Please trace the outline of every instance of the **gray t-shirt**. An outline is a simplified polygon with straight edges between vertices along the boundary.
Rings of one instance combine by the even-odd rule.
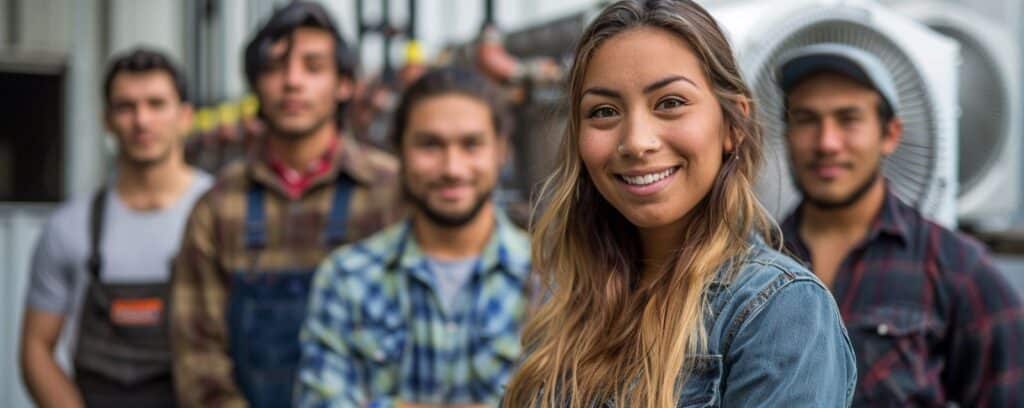
[[[455,260],[440,260],[427,256],[427,263],[430,269],[433,273],[436,281],[442,306],[446,312],[451,312],[454,308],[457,298],[459,292],[471,277],[479,257],[474,257]]]
[[[183,196],[168,208],[152,211],[138,211],[127,207],[110,186],[106,195],[102,242],[100,246],[102,255],[101,278],[106,283],[147,283],[168,281],[170,274],[170,263],[178,251],[186,221],[195,202],[212,185],[213,179],[207,174],[196,169],[192,184]],[[86,265],[90,250],[89,227],[89,214],[93,194],[87,194],[61,205],[48,220],[37,244],[32,260],[29,285],[26,300],[28,308],[63,315],[65,320],[61,343],[74,344],[82,298],[89,280],[89,274]]]

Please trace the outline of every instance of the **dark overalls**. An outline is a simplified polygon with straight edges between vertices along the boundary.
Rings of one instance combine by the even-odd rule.
[[[231,276],[228,312],[229,344],[236,382],[252,407],[283,407],[292,405],[292,391],[300,358],[299,331],[305,318],[312,277],[317,267],[303,267],[269,270],[257,268],[259,252],[266,247],[265,187],[254,182],[248,193],[244,233],[246,248],[253,257],[249,269],[236,271]],[[330,249],[345,242],[349,204],[353,183],[345,174],[339,174],[331,207],[325,225],[323,244]]]
[[[81,313],[78,343],[74,358],[75,380],[87,407],[172,407],[176,406],[171,371],[171,357],[169,345],[166,301],[169,288],[168,282],[145,284],[106,284],[101,281],[102,257],[100,248],[104,220],[106,189],[102,189],[94,195],[90,210],[90,254],[87,266],[90,278]]]

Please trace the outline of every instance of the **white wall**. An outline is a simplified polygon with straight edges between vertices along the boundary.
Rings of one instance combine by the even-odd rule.
[[[108,49],[111,53],[121,52],[141,45],[156,48],[169,54],[180,63],[184,58],[183,37],[183,1],[167,0],[110,0],[109,19],[109,35],[110,43]]]
[[[44,221],[50,210],[50,206],[13,206],[5,205],[0,207],[0,309],[0,365],[6,372],[0,379],[0,406],[12,408],[31,407],[21,379],[18,352],[20,344],[20,331],[26,287],[28,280],[27,274],[31,253],[42,227]]]
[[[67,52],[71,44],[71,28],[70,21],[73,5],[73,0],[21,0],[19,14],[20,36],[18,45],[20,49],[61,53]]]
[[[102,66],[106,56],[101,56],[100,37],[100,13],[97,0],[75,0],[73,18],[70,22],[72,38],[68,59],[68,67],[65,132],[65,195],[69,197],[91,191],[99,185],[106,171],[106,142],[100,118],[101,94],[99,87]]]
[[[0,48],[1,48],[7,45],[7,16],[8,0],[0,0]]]
[[[248,91],[244,76],[244,69],[242,63],[243,50],[251,34],[246,19],[246,0],[222,0],[222,11],[225,53],[221,82],[224,87],[225,97],[229,99],[238,99]]]

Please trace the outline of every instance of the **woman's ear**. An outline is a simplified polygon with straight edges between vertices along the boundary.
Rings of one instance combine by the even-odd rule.
[[[745,96],[740,96],[737,103],[744,116],[748,118],[750,117],[751,109],[750,99]]]
[[[730,134],[726,135],[723,145],[725,153],[733,153],[736,146],[742,143],[742,134],[734,125],[730,125]],[[750,118],[751,106],[749,98],[745,96],[738,96],[735,102],[741,113],[745,118]]]

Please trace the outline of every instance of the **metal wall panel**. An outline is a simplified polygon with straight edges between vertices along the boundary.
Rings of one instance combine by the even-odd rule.
[[[6,373],[0,377],[0,406],[15,408],[31,406],[21,380],[18,352],[20,338],[21,320],[28,277],[30,259],[43,225],[53,207],[49,205],[29,205],[19,206],[0,204],[0,365]],[[59,357],[66,366],[67,358],[65,341],[59,344]]]

